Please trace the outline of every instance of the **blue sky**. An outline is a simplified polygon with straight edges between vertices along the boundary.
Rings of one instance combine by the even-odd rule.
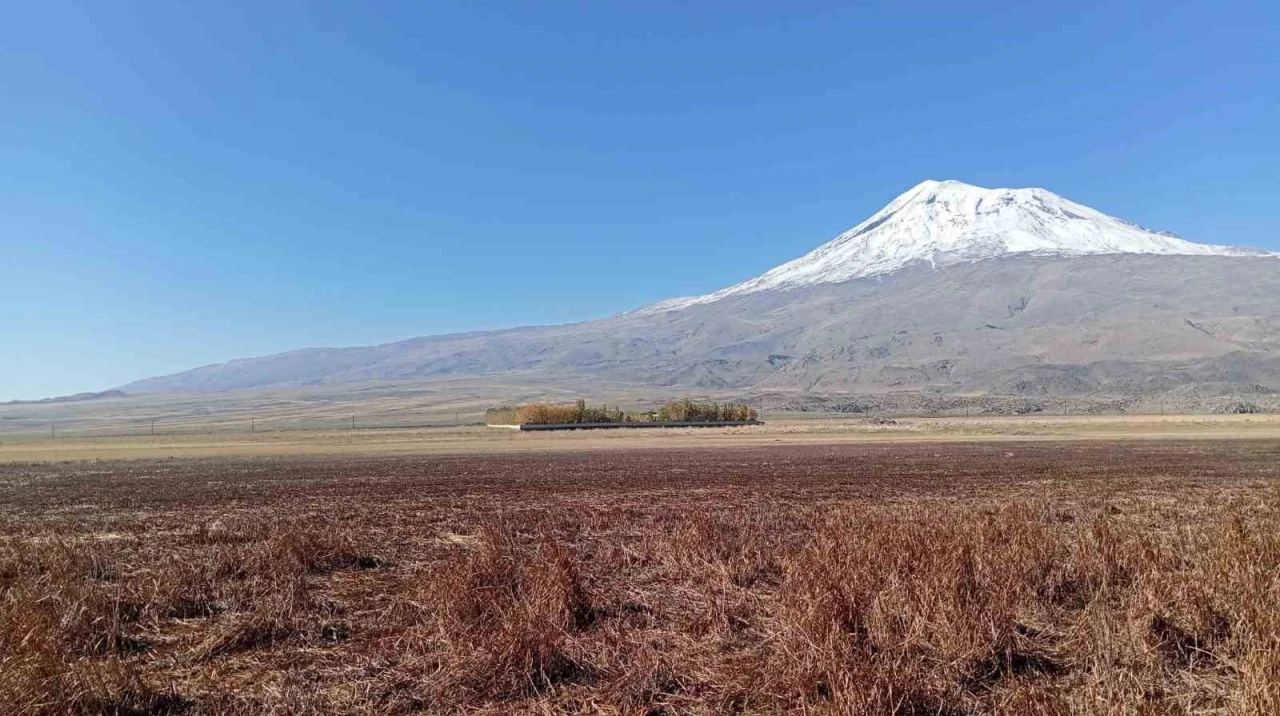
[[[799,255],[847,228],[920,180],[952,178],[987,186],[1041,186],[1114,215],[1198,240],[1280,249],[1280,39],[1280,9],[1272,2],[999,3],[640,2],[290,3],[65,3],[49,0],[9,6],[0,40],[0,400],[100,389],[212,362],[312,345],[368,344],[439,332],[590,319],[667,297],[712,291]]]

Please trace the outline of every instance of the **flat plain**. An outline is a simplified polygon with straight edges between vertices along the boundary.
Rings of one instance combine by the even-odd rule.
[[[767,429],[537,435],[461,430],[423,436],[396,431],[357,450],[318,435],[262,438],[209,448],[212,456],[129,458],[0,463],[0,705],[16,714],[751,713],[932,714],[1267,714],[1280,712],[1280,447],[1272,420],[1153,419],[1146,423],[1050,418],[994,423],[773,422]],[[97,444],[73,454],[84,459],[114,454]],[[319,443],[335,454],[301,454]],[[1115,440],[1124,429],[1149,439]]]
[[[819,414],[792,414],[766,415],[766,425],[723,429],[698,428],[530,433],[481,426],[287,430],[210,429],[205,426],[169,433],[92,437],[40,434],[0,435],[0,462],[157,458],[313,455],[442,455],[590,451],[616,449],[736,448],[779,444],[802,445],[885,442],[1006,441],[1010,440],[1259,439],[1280,440],[1280,415],[1153,415],[925,417],[882,419]]]

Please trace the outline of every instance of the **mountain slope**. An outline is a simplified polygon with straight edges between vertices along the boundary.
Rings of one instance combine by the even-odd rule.
[[[305,350],[211,366],[124,386],[128,392],[199,392],[386,381],[422,381],[470,376],[521,375],[534,382],[590,386],[602,383],[686,389],[828,393],[910,390],[1028,394],[1142,394],[1194,384],[1280,385],[1280,261],[1265,252],[1197,244],[1131,225],[1039,190],[987,190],[952,182],[927,182],[905,193],[876,215],[816,251],[747,282],[706,296],[667,302],[602,320],[577,324],[430,337],[373,347]]]

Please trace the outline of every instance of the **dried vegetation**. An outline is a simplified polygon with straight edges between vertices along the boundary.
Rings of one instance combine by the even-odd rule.
[[[706,402],[701,403],[687,399],[669,402],[647,412],[629,412],[606,406],[592,406],[580,399],[573,405],[555,405],[544,403],[533,403],[514,407],[493,408],[486,411],[486,423],[490,425],[565,425],[645,422],[656,423],[690,422],[695,423],[734,422],[748,422],[758,420],[758,411],[745,404]]]
[[[891,446],[423,459],[178,461],[0,467],[0,709],[5,714],[764,713],[895,714],[1280,714],[1280,449],[1254,444]]]

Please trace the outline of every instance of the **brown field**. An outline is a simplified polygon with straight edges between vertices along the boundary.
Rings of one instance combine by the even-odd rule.
[[[1042,440],[1205,439],[1255,439],[1280,440],[1280,415],[1174,415],[921,417],[879,420],[856,417],[789,413],[765,416],[766,425],[730,428],[678,428],[631,431],[524,433],[498,428],[470,427],[399,428],[232,431],[196,426],[190,432],[92,437],[77,435],[0,435],[0,462],[156,458],[315,455],[446,455],[646,449],[729,448],[775,445],[823,445],[836,443]]]
[[[683,446],[672,448],[445,456],[256,457],[0,465],[0,714],[790,713],[893,714],[1280,714],[1280,444],[1273,440],[1002,442],[904,442],[744,446],[734,451]]]

